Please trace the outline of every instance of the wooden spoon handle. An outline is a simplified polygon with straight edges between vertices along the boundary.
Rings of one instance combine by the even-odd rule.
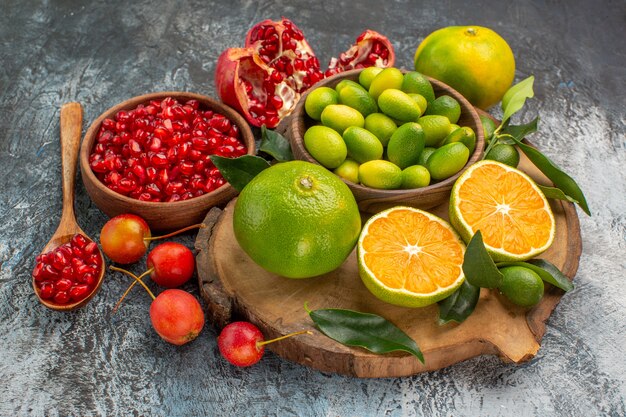
[[[74,220],[74,210],[73,205],[75,192],[74,188],[77,165],[77,159],[80,146],[82,129],[83,110],[80,103],[73,102],[62,105],[60,119],[60,133],[62,176],[63,206],[62,220]]]

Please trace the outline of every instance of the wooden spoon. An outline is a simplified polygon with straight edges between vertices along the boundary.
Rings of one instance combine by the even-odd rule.
[[[60,120],[60,134],[63,202],[61,219],[58,228],[42,251],[44,253],[51,251],[65,243],[69,242],[75,234],[81,234],[90,239],[79,226],[76,220],[74,212],[74,200],[75,192],[74,188],[78,154],[81,140],[83,110],[80,103],[73,102],[64,104],[61,109]],[[102,260],[100,273],[97,278],[97,282],[90,294],[86,298],[74,303],[61,305],[42,299],[36,286],[34,278],[32,284],[39,301],[48,308],[59,311],[69,311],[83,306],[96,294],[102,283],[106,268],[103,255],[99,249],[99,255]]]

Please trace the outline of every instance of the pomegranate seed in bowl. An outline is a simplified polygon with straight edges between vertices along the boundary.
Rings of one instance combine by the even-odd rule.
[[[104,119],[99,128],[94,146],[89,156],[89,166],[98,179],[107,187],[117,193],[137,200],[156,202],[171,202],[189,199],[209,193],[225,183],[219,171],[214,166],[209,157],[215,155],[226,157],[238,157],[247,153],[247,148],[240,136],[238,127],[227,117],[217,112],[205,109],[199,101],[192,99],[180,101],[172,97],[166,97],[161,100],[155,99],[129,110],[119,110],[113,117]]]

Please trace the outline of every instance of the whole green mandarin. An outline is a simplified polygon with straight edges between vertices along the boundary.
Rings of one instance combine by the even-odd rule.
[[[420,106],[410,97],[405,93],[398,89],[389,88],[383,91],[378,98],[378,106],[383,113],[394,119],[404,122],[413,122],[417,121],[421,114]]]
[[[398,68],[384,68],[372,81],[369,90],[370,95],[377,101],[379,97],[385,90],[392,89],[401,89],[404,78],[402,73]]]
[[[447,117],[439,115],[429,115],[420,117],[417,121],[423,128],[425,135],[425,142],[427,147],[435,147],[439,145],[444,138],[448,135],[450,128],[450,122]]]
[[[463,144],[459,142],[455,142],[443,146],[437,149],[429,158],[427,162],[427,167],[431,175],[431,178],[439,181],[450,177],[459,172],[464,167],[468,160],[470,154],[468,148]]]
[[[391,137],[387,147],[387,156],[388,160],[403,169],[409,166],[417,164],[425,143],[423,128],[417,123],[413,122],[409,122],[398,127]]]
[[[339,93],[339,99],[340,103],[346,105],[355,109],[361,113],[365,117],[378,111],[378,107],[375,101],[368,92],[361,87],[357,87],[352,85],[346,85]]]
[[[383,146],[387,146],[390,138],[397,128],[397,126],[393,119],[382,113],[373,113],[368,115],[365,119],[365,123],[364,125],[365,129],[371,132],[379,139]]]
[[[365,89],[369,89],[373,80],[383,69],[379,67],[369,67],[362,70],[359,75],[359,82]]]
[[[518,165],[520,160],[520,156],[519,152],[515,146],[507,144],[501,143],[497,143],[488,153],[484,159],[490,160],[494,160],[516,168]]]
[[[309,93],[305,101],[305,111],[309,117],[317,121],[321,120],[321,114],[325,107],[331,104],[337,104],[339,99],[337,92],[329,87],[318,87]]]
[[[424,147],[418,159],[418,164],[423,166],[427,166],[427,162],[430,157],[436,150],[436,148],[432,147]]]
[[[402,170],[402,180],[401,189],[408,189],[427,187],[430,183],[430,173],[427,168],[421,165],[412,165]]]
[[[336,168],[346,159],[347,153],[347,148],[342,136],[332,129],[328,127],[320,125],[310,126],[305,133],[304,138],[304,143],[305,147],[310,154],[314,158],[322,165],[327,168],[332,169]]]
[[[348,154],[350,158],[360,163],[381,158],[383,154],[383,146],[376,136],[372,133],[361,127],[352,126],[344,130],[343,139],[346,145]]]
[[[384,160],[373,160],[361,164],[359,168],[359,179],[362,184],[369,187],[379,189],[398,189],[402,183],[402,172],[400,168],[391,162]]]
[[[543,296],[544,292],[544,285],[542,280],[536,272],[528,268],[517,266],[510,266],[499,269],[503,276],[502,282],[499,288],[502,293],[512,302],[517,305],[524,307],[531,307],[537,304]]]
[[[349,86],[364,89],[360,84],[354,81],[346,79],[340,81],[339,82],[335,87],[335,91],[339,94],[344,87]]]
[[[359,164],[355,161],[351,159],[346,159],[343,163],[336,168],[333,172],[337,175],[345,180],[349,181],[358,185],[359,181]]]
[[[428,103],[428,106],[424,114],[427,115],[440,115],[445,116],[449,119],[450,123],[457,123],[460,117],[461,111],[460,105],[457,100],[450,96],[446,95],[443,95],[438,97],[434,100]]]
[[[422,95],[428,102],[434,101],[435,97],[434,91],[432,85],[426,76],[418,72],[414,71],[410,71],[405,74],[404,73],[403,82],[400,89],[406,93],[414,93]]]
[[[448,144],[448,143],[459,142],[463,143],[469,150],[471,155],[474,151],[476,146],[476,136],[472,128],[465,126],[457,129],[452,132],[446,136],[446,138],[442,141],[441,146]]]
[[[364,125],[364,116],[356,110],[348,106],[341,104],[332,104],[325,107],[321,114],[321,118],[322,124],[335,130],[341,135],[347,128],[352,126],[363,127]]]

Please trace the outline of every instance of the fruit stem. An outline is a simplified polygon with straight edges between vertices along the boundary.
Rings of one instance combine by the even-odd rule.
[[[497,135],[494,131],[494,135],[493,133],[491,140],[488,145],[483,155],[483,161],[487,156],[488,154],[491,150],[497,143],[499,139],[499,135]]]
[[[256,347],[258,348],[265,345],[278,341],[294,336],[304,334],[309,334],[309,335],[313,334],[311,331],[307,330],[302,330],[304,331],[300,331],[288,334],[274,339],[257,342],[256,343]]]
[[[115,314],[122,302],[128,294],[137,283],[137,281],[133,281],[118,301],[114,307],[111,314]],[[142,278],[148,275],[154,271],[154,268],[150,268],[138,277],[136,278],[141,282]]]
[[[192,229],[200,228],[204,228],[206,227],[204,223],[199,223],[201,224],[196,224],[188,226],[179,230],[175,231],[165,235],[152,237],[144,238],[144,241],[150,241],[168,238],[174,236]]]
[[[114,271],[121,272],[132,277],[138,283],[143,286],[145,289],[154,301],[156,298],[154,294],[152,292],[143,281],[131,272],[124,269],[113,266],[108,267]],[[145,273],[141,275],[143,276],[142,277],[146,274]]]

